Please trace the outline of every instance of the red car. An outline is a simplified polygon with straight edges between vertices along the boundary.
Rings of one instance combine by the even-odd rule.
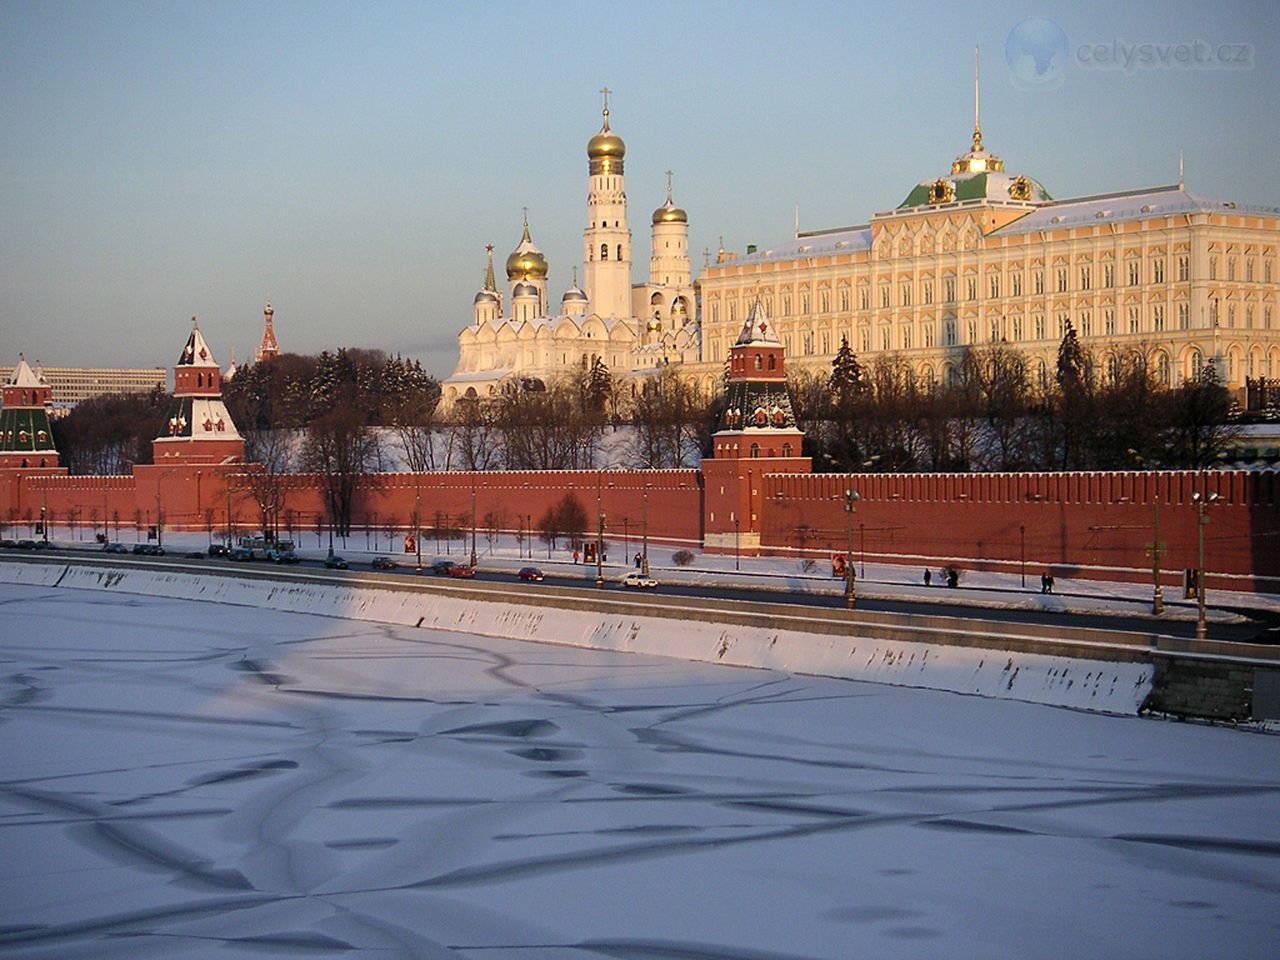
[[[517,575],[522,581],[531,582],[542,582],[544,579],[544,574],[538,567],[528,566],[520,569]]]
[[[475,570],[469,566],[458,564],[453,564],[448,569],[448,576],[456,578],[475,578]]]

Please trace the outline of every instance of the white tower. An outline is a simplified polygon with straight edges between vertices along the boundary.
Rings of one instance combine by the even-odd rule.
[[[625,149],[622,139],[612,132],[609,125],[608,88],[604,88],[603,129],[589,141],[587,149],[589,164],[588,225],[584,233],[584,286],[594,311],[604,317],[628,317],[631,312],[631,239],[626,217],[626,197],[623,177]]]
[[[501,315],[501,296],[497,289],[493,263],[493,244],[487,244],[486,248],[488,260],[483,287],[477,293],[474,299],[474,314],[475,324],[479,326],[486,322],[496,321]]]
[[[688,216],[684,210],[674,205],[672,195],[672,171],[667,170],[668,186],[666,203],[654,211],[652,218],[652,242],[649,281],[651,285],[667,287],[689,287],[691,278],[691,269],[688,253]]]

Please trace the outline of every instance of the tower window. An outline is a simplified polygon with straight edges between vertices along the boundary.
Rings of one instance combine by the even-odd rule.
[[[617,247],[617,255],[616,259],[619,261],[623,261],[623,248],[620,243]]]
[[[601,243],[601,261],[608,261],[608,247],[607,243]]]

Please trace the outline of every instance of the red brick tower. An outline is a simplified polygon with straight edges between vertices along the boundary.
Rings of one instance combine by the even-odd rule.
[[[281,353],[274,333],[273,322],[274,310],[268,300],[264,309],[264,330],[261,342],[255,354],[255,362],[260,363],[275,358]]]
[[[193,316],[191,333],[175,368],[174,395],[160,436],[153,441],[154,464],[213,464],[243,460],[244,444],[221,398],[221,372]]]
[[[705,486],[704,548],[709,552],[754,554],[758,552],[761,478],[766,473],[811,473],[811,460],[800,455],[803,435],[797,427],[786,386],[783,345],[774,332],[762,303],[758,300],[752,305],[737,343],[731,348],[725,402],[713,441],[713,457],[702,462]]]
[[[25,468],[57,467],[58,458],[49,423],[48,408],[52,403],[52,391],[41,373],[32,370],[21,355],[9,381],[3,387],[3,407],[0,411],[0,467]]]

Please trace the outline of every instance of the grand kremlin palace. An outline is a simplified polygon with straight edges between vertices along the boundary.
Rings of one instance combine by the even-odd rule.
[[[476,319],[459,335],[461,363],[446,384],[446,398],[491,394],[506,377],[548,377],[601,356],[614,374],[634,384],[667,363],[694,377],[709,392],[718,389],[728,352],[757,297],[773,321],[793,367],[826,370],[845,337],[864,364],[892,354],[921,382],[945,382],[957,372],[964,347],[1006,342],[1029,355],[1033,375],[1051,376],[1068,320],[1105,371],[1124,351],[1145,350],[1159,379],[1173,386],[1212,363],[1229,386],[1239,388],[1247,378],[1280,378],[1280,316],[1278,312],[1280,209],[1207,198],[1176,184],[1057,201],[1031,176],[1007,173],[1003,160],[987,149],[976,121],[970,148],[938,176],[918,182],[894,210],[873,215],[867,224],[798,234],[789,241],[738,256],[722,251],[693,284],[695,309],[688,312],[687,216],[670,202],[655,211],[650,283],[634,285],[631,299],[610,287],[611,308],[600,309],[598,256],[617,245],[597,245],[601,195],[599,134],[587,149],[592,170],[583,289],[571,286],[558,317],[543,310],[505,311],[491,273],[477,299]],[[609,233],[629,239],[621,183],[621,139],[610,133],[617,168]],[[513,294],[522,280],[527,236],[507,264]],[[533,281],[545,287],[547,267],[535,250]],[[664,242],[680,245],[669,272]],[[526,303],[539,308],[546,303],[542,289]],[[630,272],[630,257],[607,266]]]

